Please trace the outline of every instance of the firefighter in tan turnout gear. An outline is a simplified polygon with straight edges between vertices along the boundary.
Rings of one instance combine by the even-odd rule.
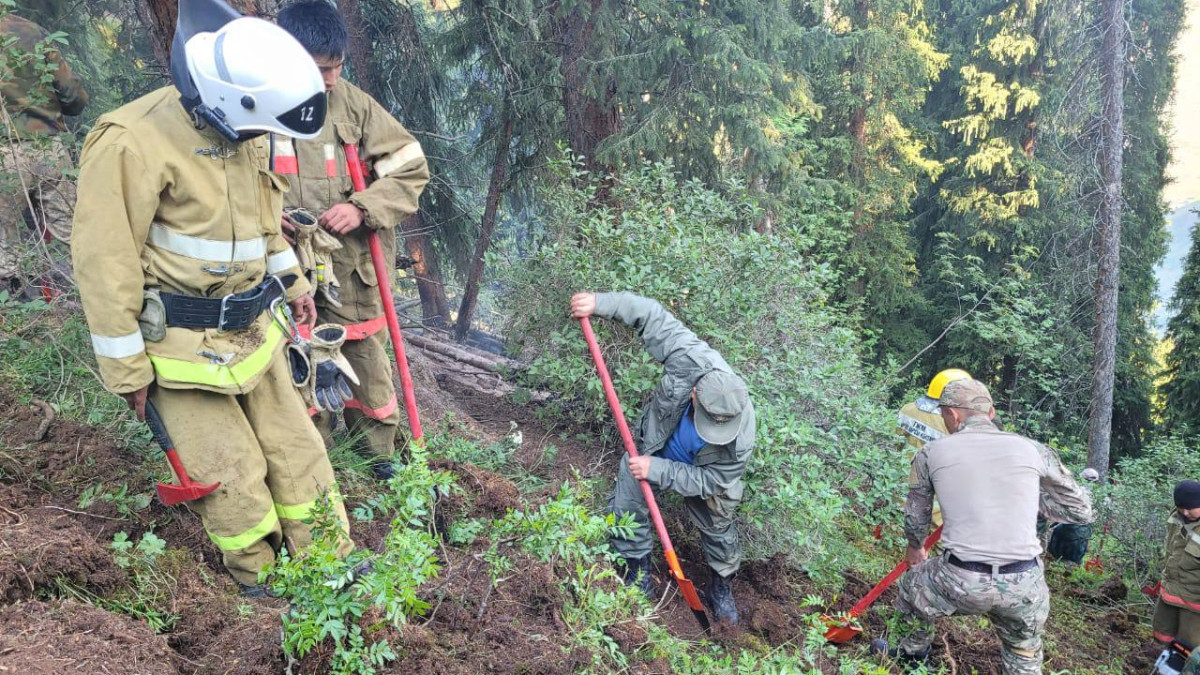
[[[337,292],[318,292],[316,300],[321,321],[345,325],[347,339],[342,349],[359,380],[350,384],[353,397],[345,402],[344,418],[349,432],[361,436],[377,477],[390,478],[400,412],[387,345],[386,323],[366,237],[371,229],[380,231],[385,260],[395,260],[396,238],[393,231],[402,219],[418,210],[418,199],[430,176],[422,148],[412,135],[374,99],[340,77],[349,43],[345,23],[335,7],[321,0],[302,0],[285,7],[279,16],[279,25],[296,37],[312,56],[321,71],[329,103],[327,120],[316,139],[294,141],[277,135],[274,140],[273,157],[275,171],[286,176],[292,189],[284,198],[288,207],[302,207],[317,217],[321,228],[338,237],[342,247],[330,251]],[[343,146],[356,145],[375,180],[364,191],[354,194]],[[327,437],[336,423],[335,411],[325,411],[317,423]]]
[[[5,290],[21,275],[20,256],[24,212],[29,208],[39,235],[49,234],[62,241],[69,241],[72,213],[76,197],[75,185],[66,173],[72,168],[71,158],[59,134],[68,131],[62,115],[80,115],[89,100],[82,81],[48,39],[49,33],[39,25],[0,9],[0,36],[11,41],[6,58],[13,68],[0,83],[0,99],[3,103],[4,143],[0,145],[0,166],[3,170],[0,189],[0,290]],[[52,71],[50,83],[43,82],[37,51],[44,44],[44,67]]]
[[[79,287],[103,383],[143,415],[147,398],[156,406],[187,471],[199,482],[220,482],[220,489],[192,503],[209,535],[222,552],[225,565],[247,594],[261,594],[257,576],[285,543],[293,553],[312,541],[308,519],[321,493],[330,494],[345,524],[329,459],[290,375],[284,348],[291,338],[289,303],[297,321],[311,323],[316,311],[293,252],[280,232],[284,181],[269,171],[267,131],[311,136],[321,129],[325,107],[319,72],[293,37],[266,21],[241,17],[219,0],[183,1],[170,71],[176,86],[157,90],[99,119],[83,149],[72,251]],[[353,548],[347,535],[342,552]]]

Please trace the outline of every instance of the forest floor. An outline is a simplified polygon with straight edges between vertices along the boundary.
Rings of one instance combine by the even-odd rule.
[[[239,596],[194,513],[148,500],[154,482],[168,477],[158,457],[132,450],[110,430],[59,417],[47,426],[45,408],[31,403],[32,395],[0,386],[0,673],[35,675],[79,672],[148,675],[184,673],[260,675],[327,672],[329,653],[321,648],[290,664],[281,647],[281,618],[288,605],[279,599],[247,599]],[[441,573],[420,590],[432,609],[390,636],[399,658],[383,672],[442,673],[569,673],[596,668],[595,656],[573,632],[575,624],[563,618],[564,597],[553,566],[514,552],[514,572],[493,584],[484,560],[486,540],[440,550]],[[592,480],[606,486],[619,455],[592,430],[560,428],[533,407],[438,384],[435,374],[418,377],[423,415],[435,434],[462,435],[484,444],[504,443],[516,426],[523,438],[502,471],[431,455],[432,465],[454,473],[466,496],[438,505],[437,526],[443,533],[458,518],[492,519],[551,500],[564,481]],[[675,670],[667,654],[655,648],[648,622],[655,622],[702,654],[715,644],[726,652],[749,650],[762,654],[799,645],[821,608],[804,604],[810,594],[836,598],[828,610],[845,610],[872,585],[849,572],[842,589],[817,588],[804,573],[775,559],[745,563],[734,585],[743,625],[705,637],[661,568],[656,571],[665,596],[650,617],[606,626],[604,632],[628,657],[626,673],[667,673]],[[1047,573],[1055,599],[1047,634],[1047,672],[1149,673],[1154,653],[1149,647],[1149,602],[1130,593],[1117,578],[1079,584],[1069,568],[1052,562]],[[999,643],[981,618],[943,620],[929,671],[998,673]],[[703,592],[709,576],[682,512],[669,504],[664,508],[687,574]],[[150,572],[116,556],[114,537],[137,541],[149,531],[165,542],[164,561]],[[841,649],[862,659],[870,637],[884,631],[895,591],[889,591],[865,618],[866,635]],[[335,455],[350,508],[377,486]],[[352,534],[359,546],[379,547],[389,524],[353,521]],[[838,653],[819,659],[822,672],[839,673]],[[904,672],[897,664],[880,664],[888,672]]]

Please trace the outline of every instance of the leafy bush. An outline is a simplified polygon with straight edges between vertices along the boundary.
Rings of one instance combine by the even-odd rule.
[[[314,542],[296,556],[282,555],[277,563],[265,572],[273,591],[288,599],[293,605],[283,618],[284,650],[292,657],[300,659],[326,640],[333,641],[334,650],[330,666],[331,673],[368,675],[398,657],[380,628],[399,628],[411,618],[427,611],[430,605],[417,595],[417,589],[440,570],[436,556],[437,543],[429,524],[436,492],[448,486],[452,479],[447,473],[430,471],[422,448],[412,447],[411,458],[388,483],[389,491],[373,498],[354,512],[357,518],[371,518],[381,514],[392,516],[391,527],[379,552],[361,548],[342,559],[337,552],[345,534],[327,495],[319,500],[313,518]]]
[[[716,348],[749,383],[759,417],[758,444],[746,474],[748,487],[741,513],[747,555],[762,558],[781,551],[820,577],[829,579],[846,558],[831,554],[848,547],[847,524],[865,530],[886,510],[888,518],[897,519],[907,461],[894,451],[894,414],[883,407],[886,383],[863,366],[852,319],[832,303],[825,289],[837,286],[831,266],[804,257],[813,244],[808,232],[783,222],[766,235],[752,229],[760,215],[750,190],[732,182],[721,193],[693,181],[682,182],[668,164],[644,164],[615,177],[590,176],[568,161],[557,164],[561,177],[544,196],[549,208],[546,239],[530,258],[504,265],[507,290],[501,300],[510,318],[508,333],[531,363],[527,376],[536,385],[558,393],[561,412],[582,423],[608,423],[609,415],[577,324],[565,318],[570,293],[579,290],[628,290],[656,299]],[[630,421],[662,373],[632,333],[615,322],[596,321],[595,326]],[[597,206],[595,197],[600,184],[609,186],[607,206]]]
[[[592,652],[597,661],[595,665],[606,670],[627,668],[629,655],[624,653],[605,629],[615,624],[634,621],[645,622],[650,618],[650,606],[639,590],[617,582],[614,567],[616,556],[607,545],[611,536],[628,536],[634,521],[629,513],[618,522],[613,515],[598,515],[589,510],[590,495],[585,486],[564,483],[553,499],[529,511],[512,511],[494,523],[488,535],[493,544],[485,555],[494,583],[515,566],[503,549],[513,544],[526,554],[552,565],[558,573],[565,600],[561,617],[577,643]]]
[[[1163,542],[1166,534],[1166,520],[1173,507],[1173,489],[1180,480],[1200,476],[1200,456],[1196,438],[1167,437],[1151,443],[1139,457],[1122,459],[1113,473],[1111,483],[1096,489],[1095,500],[1098,514],[1096,531],[1099,535],[1107,524],[1109,541],[1104,551],[1107,565],[1113,559],[1140,583],[1156,580],[1162,571]],[[1090,550],[1094,554],[1100,542],[1094,539]]]

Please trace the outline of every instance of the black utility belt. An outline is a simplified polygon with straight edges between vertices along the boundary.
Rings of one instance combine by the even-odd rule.
[[[951,552],[947,558],[947,562],[954,566],[968,571],[986,574],[1013,574],[1025,571],[1039,565],[1037,558],[1015,562],[999,566],[973,561],[962,561]]]
[[[285,297],[285,287],[295,280],[294,275],[285,281],[269,274],[263,281],[252,289],[218,298],[199,297],[163,292],[159,293],[165,310],[167,326],[194,329],[205,329],[214,328],[224,331],[245,329],[251,326],[263,312],[268,311]]]

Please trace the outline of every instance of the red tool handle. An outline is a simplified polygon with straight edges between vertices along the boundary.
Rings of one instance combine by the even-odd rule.
[[[664,523],[651,487],[646,479],[638,480],[653,523],[663,547],[668,566],[680,589],[682,595],[704,629],[708,630],[709,626],[704,607],[691,581],[685,576]],[[639,456],[621,404],[616,393],[604,359],[597,342],[588,317],[583,317],[579,321],[597,372],[602,382],[607,400],[616,422],[626,451],[632,459]]]
[[[385,263],[382,247],[377,230],[368,229],[368,242],[371,256],[396,361],[400,376],[406,410],[413,442],[419,444],[423,444],[423,435],[415,398],[415,393],[400,327],[397,318],[390,283],[390,267]],[[361,192],[367,188],[357,146],[353,144],[344,144],[348,170],[355,192]]]
[[[907,559],[904,559],[865,596],[849,610],[849,616],[858,616],[877,600],[879,596],[899,578],[909,567]],[[938,526],[925,540],[923,546],[927,552],[940,540],[942,532],[942,526]]]
[[[147,399],[145,407],[146,421],[156,441],[164,453],[180,485],[184,487],[190,487],[194,485],[183,466],[175,450],[174,445],[156,408],[152,402]]]
[[[598,374],[602,382],[607,400],[616,422],[626,451],[631,458],[635,458],[639,455],[621,405],[616,393],[604,359],[593,332],[589,318],[585,317],[579,320]],[[651,487],[647,480],[638,480],[639,484],[649,509],[650,515],[664,549],[664,553],[671,559],[674,555],[674,550]]]

